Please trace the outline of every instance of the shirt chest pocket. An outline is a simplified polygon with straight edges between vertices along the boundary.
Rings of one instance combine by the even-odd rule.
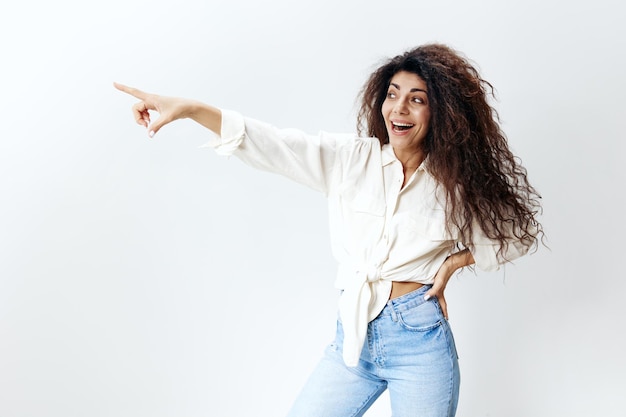
[[[453,237],[446,229],[445,217],[443,213],[434,213],[427,215],[416,213],[411,213],[406,216],[407,220],[407,226],[412,237],[416,239],[426,239],[432,241],[446,241],[453,240]]]
[[[360,190],[348,188],[341,193],[341,205],[343,229],[346,234],[346,239],[352,242],[351,246],[369,246],[380,239],[383,233],[385,218],[385,212],[386,208],[384,198],[384,194],[380,195],[375,195],[363,189]]]
[[[386,205],[383,189],[377,192],[366,187],[361,187],[357,184],[351,183],[345,183],[341,188],[340,196],[345,212],[354,214],[355,215],[360,214],[369,215],[377,217],[382,217],[385,215]]]

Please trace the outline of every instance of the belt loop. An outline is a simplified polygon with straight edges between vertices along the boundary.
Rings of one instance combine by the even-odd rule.
[[[396,311],[392,301],[389,301],[389,306],[391,311],[391,315],[392,321],[397,322],[398,320],[397,312]]]

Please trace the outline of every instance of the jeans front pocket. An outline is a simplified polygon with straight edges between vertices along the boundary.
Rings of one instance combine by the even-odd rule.
[[[425,332],[434,329],[442,324],[443,317],[439,308],[435,300],[429,300],[418,305],[402,311],[398,313],[398,322],[406,330],[417,332]]]

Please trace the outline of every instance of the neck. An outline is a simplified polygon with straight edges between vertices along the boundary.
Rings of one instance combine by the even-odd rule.
[[[415,171],[422,163],[425,159],[426,155],[421,149],[419,150],[404,151],[394,149],[394,152],[397,158],[401,163],[403,167],[403,171],[406,173]]]

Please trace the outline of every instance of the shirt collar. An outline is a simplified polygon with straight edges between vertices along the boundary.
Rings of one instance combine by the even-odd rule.
[[[384,144],[382,147],[382,165],[385,166],[395,161],[397,161],[397,159],[393,150],[392,146],[389,144]]]
[[[397,161],[399,162],[395,154],[391,145],[387,143],[382,146],[382,166],[385,166]],[[429,158],[427,154],[426,158],[418,168],[418,171],[423,170],[429,173],[428,168],[428,162]]]

